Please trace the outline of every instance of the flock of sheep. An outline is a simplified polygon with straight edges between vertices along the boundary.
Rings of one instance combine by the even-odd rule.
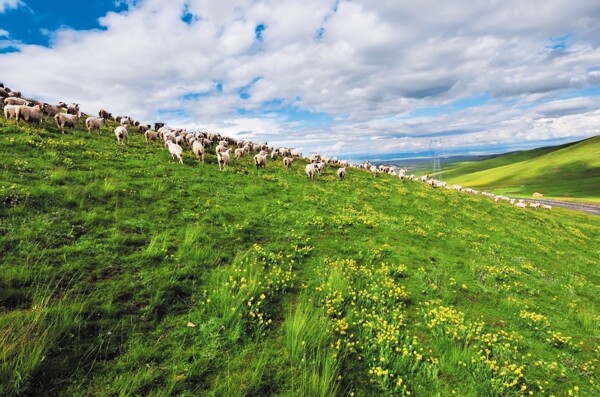
[[[213,146],[220,170],[225,170],[234,155],[237,160],[254,152],[253,160],[257,169],[266,167],[268,161],[276,160],[281,157],[285,168],[289,170],[295,159],[303,157],[301,152],[290,148],[274,148],[265,143],[261,144],[222,136],[218,133],[198,132],[188,132],[183,129],[167,127],[164,123],[144,124],[127,116],[114,116],[106,110],[100,109],[97,117],[87,117],[84,122],[89,133],[96,129],[100,134],[100,129],[109,119],[120,124],[113,130],[118,143],[124,145],[128,142],[130,129],[137,128],[137,132],[143,133],[147,144],[155,141],[164,143],[172,158],[183,164],[184,148],[189,148],[194,156],[204,164],[205,153]],[[15,118],[17,124],[22,120],[40,125],[43,119],[52,117],[63,134],[65,133],[65,127],[76,128],[82,115],[78,104],[68,105],[62,101],[55,105],[23,99],[20,92],[11,90],[0,82],[0,95],[4,109],[4,114],[7,119]],[[476,190],[456,185],[450,185],[424,174],[421,179],[413,174],[407,175],[408,170],[394,166],[376,165],[366,162],[359,165],[351,165],[348,160],[343,160],[314,153],[309,158],[304,170],[310,182],[324,170],[325,166],[338,166],[336,174],[340,180],[345,179],[348,168],[367,169],[375,178],[380,172],[395,176],[402,180],[420,181],[436,188],[445,188],[473,194],[481,194]],[[492,198],[497,202],[506,201],[518,208],[543,208],[551,211],[551,206],[534,202],[528,202],[481,191],[482,195]]]

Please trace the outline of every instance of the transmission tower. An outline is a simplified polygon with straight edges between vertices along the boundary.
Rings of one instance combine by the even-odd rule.
[[[442,171],[440,159],[441,152],[443,147],[443,143],[441,139],[439,140],[430,140],[430,154],[432,158],[433,162],[433,173],[432,177],[437,180],[442,181]]]

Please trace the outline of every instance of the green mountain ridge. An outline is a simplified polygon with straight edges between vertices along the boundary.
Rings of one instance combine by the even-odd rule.
[[[514,153],[488,160],[450,164],[443,172],[443,177],[447,182],[519,197],[531,197],[534,192],[542,193],[546,198],[596,203],[600,202],[600,135],[580,141],[553,147],[542,148]]]

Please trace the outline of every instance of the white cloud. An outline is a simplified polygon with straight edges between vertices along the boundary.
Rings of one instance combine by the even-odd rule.
[[[51,48],[15,43],[20,52],[0,55],[0,73],[9,85],[48,101],[66,100],[80,103],[83,109],[93,114],[101,107],[150,122],[162,119],[172,125],[218,130],[222,133],[302,147],[304,151],[332,151],[349,155],[366,151],[387,152],[426,149],[432,137],[442,136],[450,147],[468,147],[524,141],[589,136],[598,132],[595,109],[598,99],[578,96],[577,92],[600,84],[600,27],[592,22],[600,16],[600,7],[584,0],[478,2],[464,1],[448,3],[426,0],[417,3],[377,0],[341,1],[257,1],[148,0],[127,2],[128,10],[122,13],[109,13],[98,21],[105,30],[77,31],[67,28],[51,33]],[[286,113],[265,114],[264,103],[280,102],[282,108],[329,115],[330,122],[313,123]],[[456,103],[486,94],[490,100],[464,109]],[[423,116],[411,116],[414,110],[439,108]],[[262,40],[255,39],[255,28],[263,24]],[[19,3],[0,0],[0,9]],[[185,12],[193,16],[188,24],[182,20]],[[0,31],[0,38],[11,34]]]
[[[6,10],[16,8],[23,5],[23,2],[20,0],[0,0],[0,13],[4,13]]]

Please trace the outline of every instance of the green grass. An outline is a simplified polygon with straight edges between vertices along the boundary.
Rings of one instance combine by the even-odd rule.
[[[257,171],[248,157],[233,161],[229,169],[221,173],[210,150],[203,166],[187,150],[183,165],[171,159],[166,148],[158,144],[146,145],[141,135],[132,134],[129,146],[117,145],[111,126],[89,135],[82,126],[62,136],[53,124],[17,127],[2,118],[0,130],[0,395],[5,396],[350,396],[444,396],[453,394],[464,396],[573,395],[599,395],[600,321],[599,303],[600,217],[565,210],[525,211],[478,196],[432,188],[427,185],[350,169],[346,180],[339,181],[330,167],[311,184],[304,174],[304,161],[297,161],[288,172],[278,160]]]
[[[449,164],[448,169],[444,170],[443,178],[450,183],[488,190],[500,194],[510,195],[516,197],[531,197],[534,192],[542,193],[545,198],[596,203],[600,203],[600,136],[581,141],[554,147],[543,148],[514,153],[483,161]]]

